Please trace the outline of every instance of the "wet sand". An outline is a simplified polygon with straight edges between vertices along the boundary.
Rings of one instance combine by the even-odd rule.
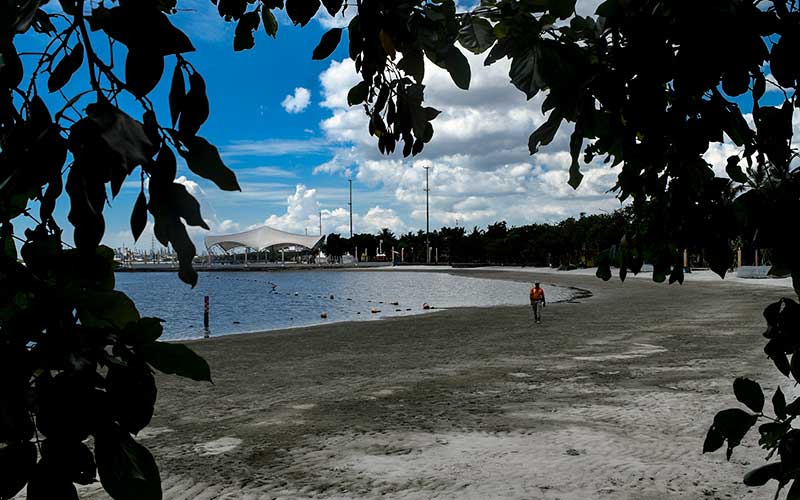
[[[139,438],[153,452],[161,468],[166,499],[258,499],[435,498],[572,499],[763,498],[774,493],[774,485],[754,490],[741,485],[741,475],[765,456],[752,433],[727,463],[723,451],[708,455],[700,454],[705,433],[716,411],[736,405],[731,386],[735,375],[758,379],[771,396],[779,379],[763,353],[761,309],[769,302],[791,294],[791,290],[726,283],[688,282],[682,286],[657,285],[640,279],[622,283],[566,274],[538,276],[546,288],[548,282],[591,290],[592,297],[546,307],[542,326],[533,324],[528,307],[447,310],[433,314],[374,322],[344,323],[195,342],[192,347],[211,363],[214,386],[161,375],[156,416]],[[465,276],[532,281],[536,274],[465,270]],[[89,498],[102,498],[102,493],[87,491]]]

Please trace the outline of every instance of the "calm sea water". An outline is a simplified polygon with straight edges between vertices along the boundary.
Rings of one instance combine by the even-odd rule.
[[[528,304],[529,285],[524,283],[464,277],[441,273],[409,272],[370,272],[293,271],[289,272],[244,272],[200,273],[199,285],[194,290],[179,281],[175,273],[117,273],[117,286],[134,300],[143,316],[154,316],[166,320],[164,339],[203,338],[203,297],[210,296],[211,309],[210,334],[214,336],[305,326],[337,321],[370,320],[396,316],[424,313],[423,302],[437,309],[452,307]],[[573,295],[570,289],[543,284],[550,302],[567,300]],[[327,319],[320,319],[321,312],[327,313]],[[373,307],[381,312],[372,313]]]

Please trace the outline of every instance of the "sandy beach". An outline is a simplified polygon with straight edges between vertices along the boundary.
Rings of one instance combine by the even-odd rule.
[[[716,411],[737,405],[730,387],[735,375],[758,379],[770,397],[779,379],[762,351],[763,306],[793,292],[789,289],[719,281],[688,281],[682,286],[657,285],[642,279],[604,282],[584,274],[559,273],[542,275],[512,271],[459,271],[467,276],[550,283],[590,290],[593,296],[546,307],[543,325],[534,325],[527,307],[452,309],[429,315],[227,337],[193,343],[193,347],[211,363],[214,386],[161,375],[156,415],[139,439],[153,452],[161,468],[165,499],[347,499],[351,498],[466,499],[574,499],[771,498],[775,485],[753,490],[741,484],[742,473],[765,457],[753,432],[727,463],[723,451],[702,456],[702,441]],[[87,498],[106,498],[97,488],[89,488]]]

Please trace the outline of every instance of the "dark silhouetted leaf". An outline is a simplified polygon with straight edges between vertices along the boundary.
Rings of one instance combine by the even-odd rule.
[[[242,15],[236,26],[234,38],[234,50],[239,51],[251,49],[255,45],[255,41],[253,32],[258,29],[260,22],[259,13],[256,11],[252,11]]]
[[[181,112],[186,95],[185,82],[182,69],[180,64],[176,64],[172,77],[169,95],[169,104],[172,126],[174,127],[178,121],[179,116]]]
[[[77,43],[70,53],[63,58],[60,61],[53,70],[48,79],[47,85],[50,92],[56,92],[65,86],[69,81],[73,75],[81,67],[84,57],[84,48],[81,43]]]
[[[183,143],[188,150],[179,150],[180,155],[185,159],[191,171],[204,178],[211,180],[221,189],[227,191],[241,191],[235,175],[223,162],[217,149],[201,137],[195,136],[187,139],[183,139]]]
[[[314,50],[312,56],[312,60],[323,60],[330,56],[335,50],[340,43],[342,32],[342,28],[332,28],[323,35],[320,42]]]
[[[763,392],[759,384],[752,380],[742,377],[738,377],[733,384],[734,393],[738,401],[746,405],[751,410],[756,413],[762,413],[765,400]]]
[[[405,73],[414,78],[417,83],[421,83],[424,78],[425,72],[424,53],[420,50],[412,50],[405,51],[397,66],[398,68]]]
[[[189,193],[184,184],[173,183],[170,187],[169,197],[171,204],[175,207],[177,214],[185,220],[187,224],[192,226],[201,227],[207,230],[211,230],[201,216],[200,206],[196,199]]]
[[[454,82],[458,87],[464,90],[468,90],[470,85],[471,75],[471,71],[469,63],[464,55],[453,45],[448,51],[445,61],[446,68]]]
[[[737,156],[732,156],[727,159],[726,171],[731,180],[744,184],[748,183],[748,179],[742,170],[741,166],[739,164],[740,158]]]
[[[77,315],[83,325],[101,328],[110,326],[116,328],[123,328],[130,323],[138,322],[140,318],[134,303],[127,295],[120,291],[86,291],[79,299],[77,309]]]
[[[757,417],[739,409],[729,409],[718,412],[714,419],[714,422],[707,436],[704,446],[704,452],[714,451],[719,448],[719,436],[722,436],[728,443],[726,455],[729,460],[734,448],[740,444],[742,439],[750,429],[757,422]]]
[[[107,101],[103,101],[87,106],[87,116],[100,128],[100,136],[107,146],[117,154],[121,168],[126,174],[131,172],[135,167],[148,162],[153,145],[148,138],[144,131],[143,125]]]
[[[95,439],[95,452],[100,480],[105,490],[116,500],[161,500],[162,496],[160,475],[156,463],[148,450],[139,444],[127,433],[115,428],[111,428],[97,435]]]
[[[496,39],[493,26],[483,18],[467,15],[462,18],[462,25],[459,31],[459,43],[466,49],[476,54],[480,54],[491,48],[494,44]]]
[[[147,223],[147,203],[145,195],[142,190],[137,197],[131,216],[130,223],[133,236],[135,241],[139,241],[138,240],[145,228]]]
[[[350,89],[348,93],[347,100],[349,106],[353,106],[365,102],[367,98],[369,91],[369,86],[365,81],[361,81]]]
[[[569,172],[569,178],[568,183],[572,188],[577,190],[581,183],[584,176],[580,171],[580,166],[579,162],[581,149],[583,144],[583,137],[577,130],[571,135],[570,142],[570,152],[572,160]]]
[[[113,416],[124,430],[133,434],[137,434],[149,424],[152,417],[157,395],[155,380],[151,371],[146,366],[134,367],[126,367],[111,365],[106,378],[108,400]]]
[[[709,429],[706,436],[703,447],[703,453],[713,452],[718,450],[724,445],[725,437],[713,424]]]
[[[775,392],[772,399],[773,409],[776,416],[780,419],[785,419],[787,415],[786,408],[786,402],[785,397],[780,387],[778,387]]]
[[[765,485],[770,479],[780,480],[781,476],[781,465],[778,461],[777,463],[772,463],[761,466],[746,473],[743,479],[743,483],[747,486],[753,487]]]
[[[163,373],[168,374],[172,374],[198,381],[206,381],[211,382],[210,367],[206,361],[186,346],[181,344],[158,342],[144,346],[145,359],[154,368]]]
[[[181,134],[185,136],[195,136],[204,122],[208,119],[209,113],[209,103],[207,98],[205,81],[199,73],[195,72],[189,76],[189,90],[183,101],[178,129]]]
[[[277,20],[271,10],[262,7],[262,19],[264,28],[267,35],[275,38],[277,34],[278,30],[278,24]]]
[[[286,12],[292,22],[296,25],[304,26],[315,16],[321,5],[320,0],[286,0],[285,5]]]
[[[558,113],[554,109],[550,114],[545,122],[530,135],[529,142],[529,150],[531,154],[535,154],[537,152],[540,145],[547,145],[551,143],[555,136],[563,120],[563,116]]]
[[[513,58],[509,74],[513,85],[526,94],[527,99],[532,99],[541,90],[546,86],[540,71],[541,49],[537,46]]]
[[[145,96],[156,87],[162,76],[164,68],[164,60],[163,56],[155,52],[133,49],[129,51],[126,59],[125,74],[127,88],[134,96],[141,97]]]

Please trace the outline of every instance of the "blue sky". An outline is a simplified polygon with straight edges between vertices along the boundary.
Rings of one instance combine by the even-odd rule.
[[[540,112],[541,95],[529,102],[509,84],[507,60],[485,69],[482,57],[467,55],[473,70],[472,88],[467,93],[456,88],[445,71],[429,65],[426,80],[426,101],[443,112],[434,123],[434,140],[419,157],[404,160],[401,155],[381,156],[367,131],[362,109],[346,107],[346,92],[357,80],[352,63],[347,58],[346,33],[338,50],[326,61],[311,61],[311,52],[327,28],[347,20],[332,19],[322,10],[316,19],[303,29],[292,26],[281,12],[277,39],[269,38],[260,27],[253,50],[236,53],[232,47],[234,25],[223,23],[210,0],[180,0],[180,12],[171,19],[191,37],[198,51],[186,55],[206,80],[212,115],[199,134],[218,146],[227,164],[236,171],[243,193],[226,193],[190,173],[183,164],[179,168],[179,180],[197,197],[213,233],[235,232],[266,223],[287,231],[317,233],[319,212],[323,213],[323,233],[349,232],[347,178],[353,178],[355,232],[374,232],[385,226],[398,233],[425,227],[424,166],[431,167],[431,227],[446,225],[481,226],[503,219],[514,225],[557,220],[584,212],[611,211],[620,205],[607,191],[616,181],[617,171],[601,164],[585,166],[583,186],[575,192],[566,183],[569,165],[568,128],[561,131],[551,145],[532,158],[527,154],[527,137],[545,118]],[[128,220],[139,185],[138,176],[133,176],[107,210],[106,245],[133,247]],[[165,77],[151,95],[163,124],[169,121],[166,93],[175,58],[166,59]],[[711,149],[707,158],[724,170],[724,159],[733,152],[728,144]],[[579,1],[578,13],[591,14],[599,0]],[[137,246],[150,248],[152,231],[150,225]],[[68,199],[61,199],[57,213],[65,222]],[[191,232],[201,252],[203,231]],[[142,112],[133,105],[126,110],[136,117]],[[82,90],[72,84],[66,91]]]

